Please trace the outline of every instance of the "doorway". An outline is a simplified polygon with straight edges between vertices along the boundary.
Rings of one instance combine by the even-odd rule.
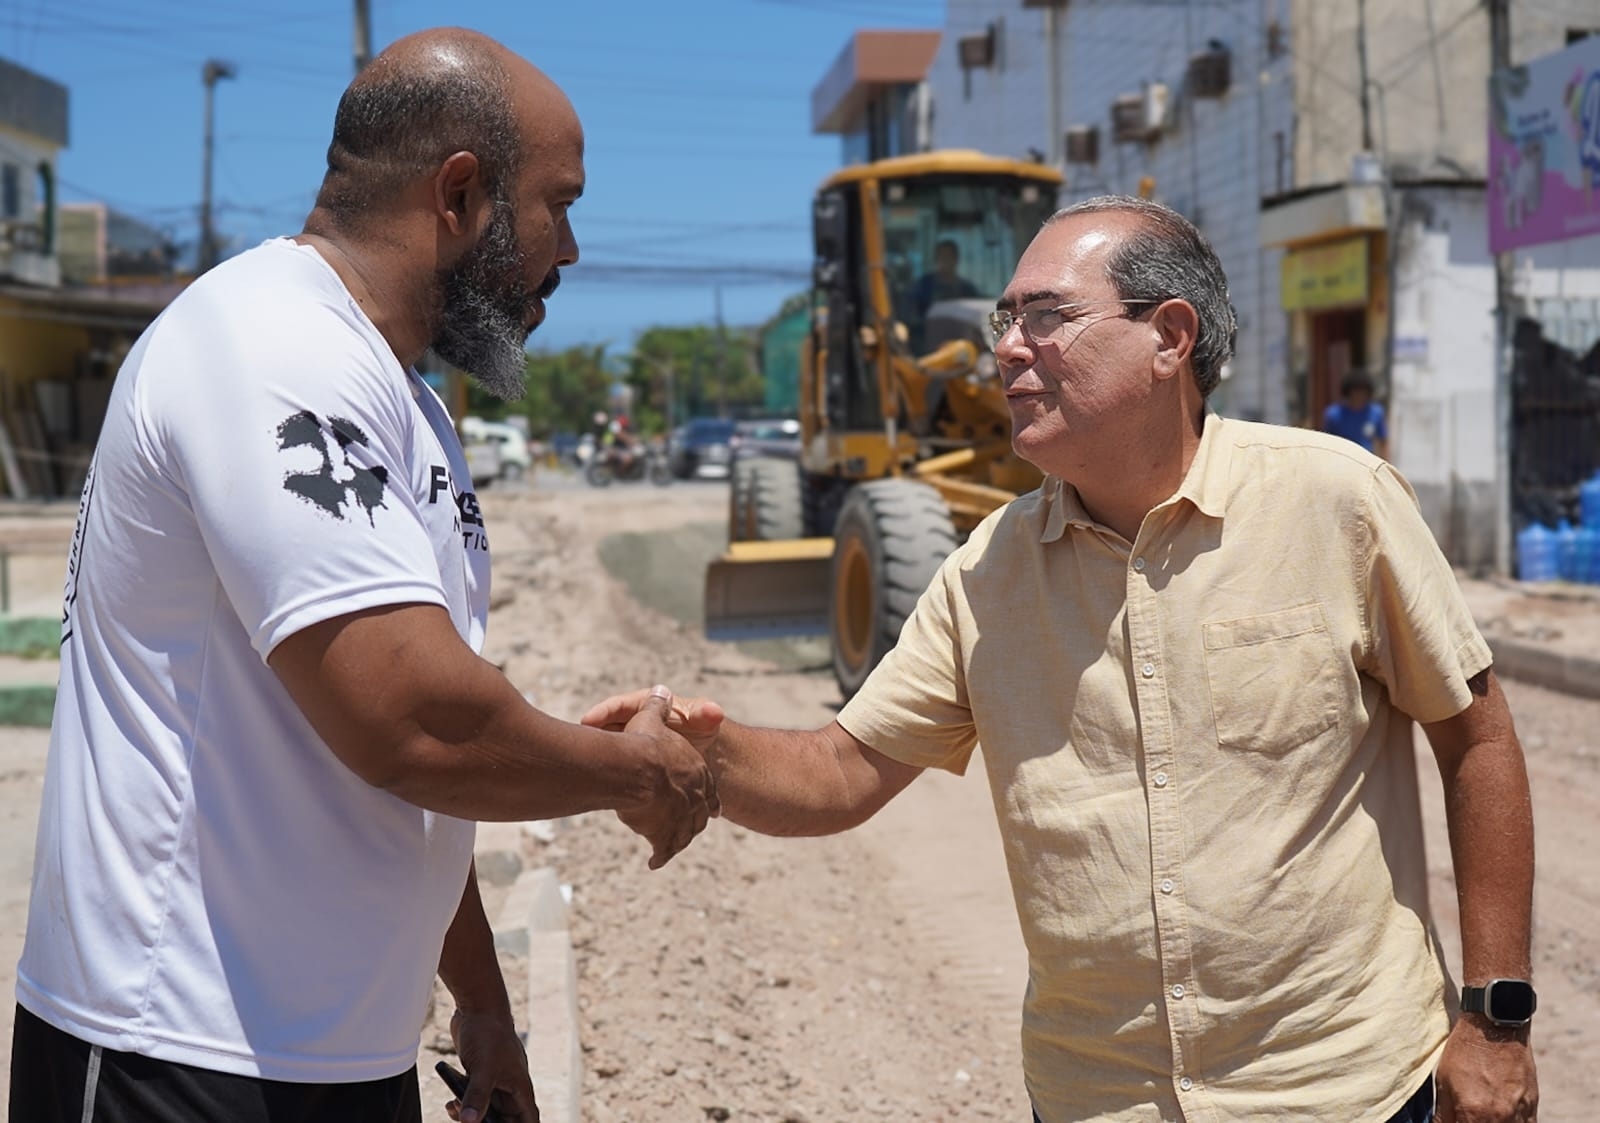
[[[1312,348],[1307,423],[1314,428],[1320,428],[1326,407],[1340,399],[1340,381],[1353,369],[1367,369],[1367,313],[1364,307],[1315,313],[1311,317],[1311,342]]]

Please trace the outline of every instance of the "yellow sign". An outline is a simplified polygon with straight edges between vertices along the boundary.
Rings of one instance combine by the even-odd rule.
[[[1283,257],[1281,284],[1283,309],[1293,311],[1365,304],[1368,298],[1368,239],[1363,236],[1290,251]]]

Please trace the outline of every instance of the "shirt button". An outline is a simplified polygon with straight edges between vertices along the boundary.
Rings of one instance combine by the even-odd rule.
[[[1172,996],[1176,999],[1182,999],[1186,993],[1185,988],[1182,984],[1176,984],[1171,989]]]
[[[1184,1076],[1179,1081],[1179,1086],[1181,1090],[1186,1091],[1192,1090],[1193,1082],[1191,1078]]]
[[[1159,788],[1165,787],[1168,781],[1167,773],[1163,772],[1157,772],[1153,778],[1155,786]]]
[[[1142,556],[1134,559],[1133,564],[1134,569],[1138,572],[1143,572],[1147,566],[1145,560]]]
[[[1155,672],[1155,666],[1152,662],[1147,662],[1142,665],[1141,672],[1145,678],[1150,678],[1154,676]]]
[[[1171,894],[1174,890],[1174,882],[1170,879],[1163,879],[1160,883],[1160,889],[1165,894]]]

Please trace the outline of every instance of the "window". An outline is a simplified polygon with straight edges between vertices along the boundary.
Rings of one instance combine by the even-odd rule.
[[[21,169],[16,165],[8,163],[0,166],[0,218],[16,219],[21,217]]]

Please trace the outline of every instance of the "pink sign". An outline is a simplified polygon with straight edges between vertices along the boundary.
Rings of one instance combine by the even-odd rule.
[[[1489,245],[1493,253],[1600,233],[1600,36],[1592,36],[1531,63],[1498,71],[1490,79],[1489,175]]]

